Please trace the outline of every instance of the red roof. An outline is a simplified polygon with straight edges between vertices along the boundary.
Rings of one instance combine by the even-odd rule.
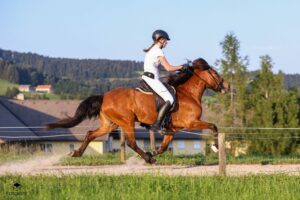
[[[52,87],[52,85],[39,85],[35,88],[38,89],[51,89]]]

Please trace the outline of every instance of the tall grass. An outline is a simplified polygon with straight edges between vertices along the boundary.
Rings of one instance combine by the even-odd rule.
[[[103,199],[107,200],[114,199],[171,199],[212,199],[216,200],[223,199],[229,200],[258,199],[299,199],[300,195],[300,178],[295,176],[279,175],[246,176],[234,177],[206,176],[202,177],[166,176],[152,176],[148,175],[138,176],[131,175],[113,176],[94,175],[94,176],[83,175],[77,176],[63,176],[59,177],[53,176],[32,176],[26,177],[9,175],[0,177],[0,198],[5,199]],[[13,187],[14,183],[18,183],[22,185],[17,188]]]

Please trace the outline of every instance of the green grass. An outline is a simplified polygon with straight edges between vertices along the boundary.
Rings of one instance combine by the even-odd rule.
[[[38,99],[42,97],[44,94],[46,98],[50,100],[58,100],[62,98],[58,95],[53,93],[39,93],[27,92],[23,92],[25,96],[25,99]]]
[[[95,175],[59,176],[21,176],[8,175],[0,177],[0,195],[1,199],[37,199],[41,200],[46,199],[122,199],[135,199],[187,199],[191,200],[196,199],[212,199],[217,200],[221,199],[232,200],[254,199],[258,200],[275,199],[299,199],[300,195],[300,178],[296,176],[280,175],[241,176],[237,177],[205,176],[201,177],[187,176],[159,176],[145,175],[141,176],[127,175],[117,176]],[[22,184],[19,188],[14,188],[14,183]]]
[[[168,152],[163,154],[156,157],[158,164],[163,165],[214,165],[218,164],[218,157],[216,154],[212,155],[204,156],[200,154],[194,155],[172,155]],[[227,164],[263,164],[261,165],[270,164],[300,164],[300,155],[293,155],[289,156],[241,156],[239,157],[227,156]],[[92,166],[103,165],[116,165],[121,164],[120,157],[120,153],[106,153],[108,154],[93,156],[86,156],[74,158],[72,157],[65,157],[60,160],[59,165],[77,165],[81,166],[86,165]],[[0,153],[0,164],[6,163],[11,161],[24,160],[31,158],[36,155],[24,154],[19,155]],[[127,159],[135,154],[129,154],[127,156],[126,155]]]
[[[31,155],[26,153],[18,155],[10,153],[0,153],[0,165],[8,162],[17,161],[21,161],[25,160],[24,161],[30,158],[31,156]]]
[[[46,97],[50,99],[48,100],[60,100],[61,99],[60,95],[52,93],[48,93],[50,94],[46,94]]]
[[[0,79],[0,96],[4,96],[6,93],[7,88],[10,87],[12,89],[13,87],[17,87],[18,89],[18,84],[15,84],[2,79]]]
[[[166,153],[156,157],[158,164],[165,165],[214,165],[218,164],[218,157],[216,154],[207,156],[204,156],[200,154],[194,155],[171,155],[170,153]],[[268,164],[300,164],[300,155],[295,155],[291,156],[241,156],[239,157],[227,156],[227,164],[263,164],[261,165]],[[78,158],[70,158],[72,157],[63,158],[60,162],[61,165],[99,165],[116,164],[120,164],[120,156],[118,152],[113,154],[109,153],[108,154],[97,156],[85,156]],[[127,159],[128,158],[133,155],[127,155]]]
[[[95,156],[91,156],[75,157],[66,157],[61,159],[59,163],[61,165],[87,165],[91,166],[100,165],[113,165],[122,164],[122,162],[120,160],[120,154],[118,153],[108,153],[104,155]]]

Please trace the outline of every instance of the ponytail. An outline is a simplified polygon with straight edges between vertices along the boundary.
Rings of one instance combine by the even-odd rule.
[[[151,51],[149,50],[157,43],[153,42],[153,44],[149,47],[145,49],[142,50],[145,52]]]

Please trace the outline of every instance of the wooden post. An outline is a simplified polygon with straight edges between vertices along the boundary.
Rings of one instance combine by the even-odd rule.
[[[150,133],[150,145],[151,151],[155,151],[155,146],[156,148],[155,143],[155,132],[151,130],[149,131]]]
[[[225,143],[225,133],[219,133],[218,136],[219,153],[219,174],[225,176],[226,174],[226,160]]]
[[[126,158],[126,154],[125,149],[126,148],[125,145],[125,135],[122,129],[121,128],[120,135],[120,158],[121,162],[125,162]]]

